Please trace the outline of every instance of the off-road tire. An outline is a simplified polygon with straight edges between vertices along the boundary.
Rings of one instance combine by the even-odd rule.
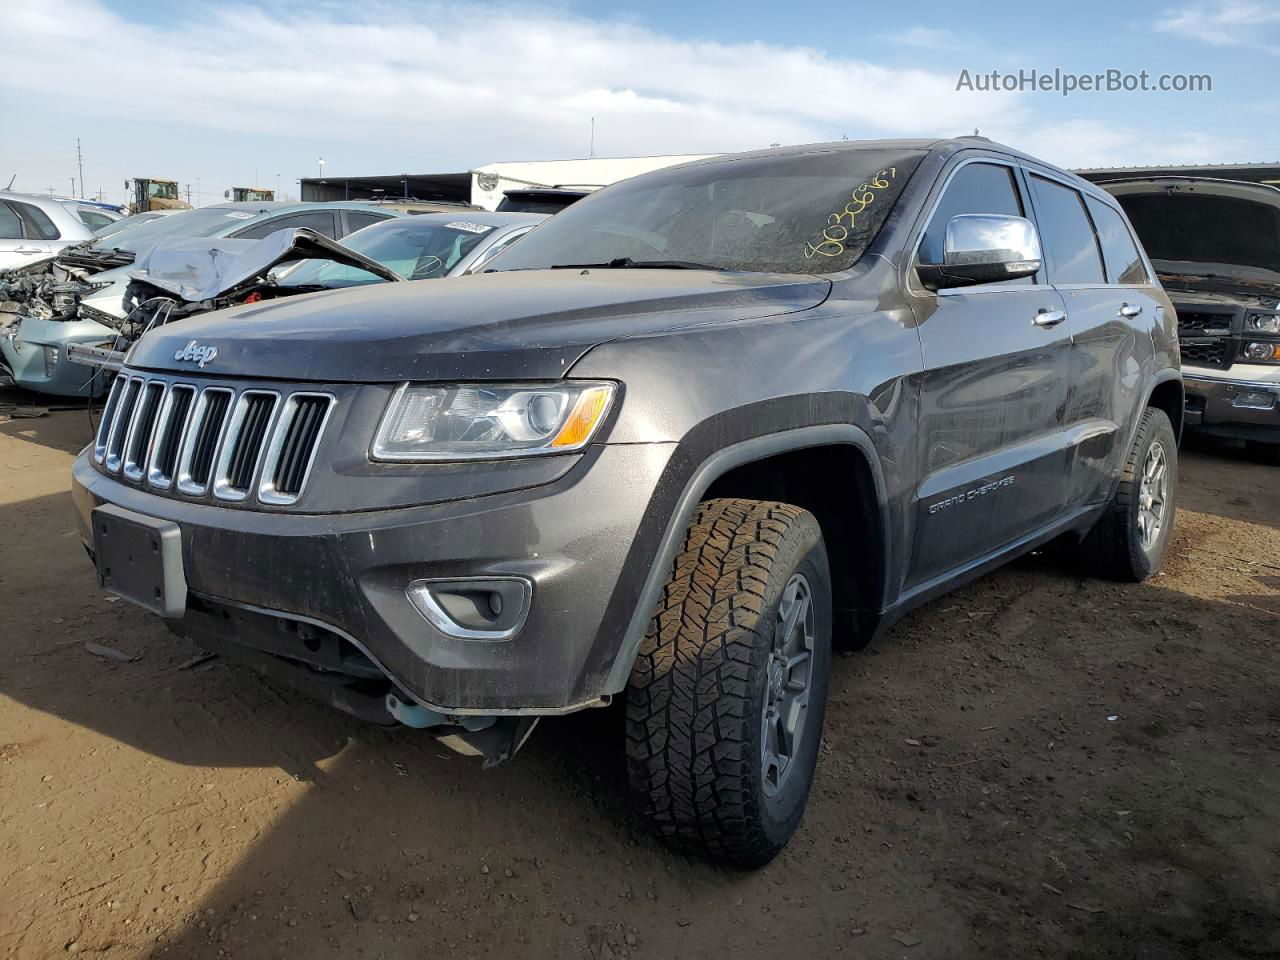
[[[626,727],[629,780],[640,807],[660,836],[682,849],[736,866],[757,867],[775,857],[796,830],[810,790],[820,741],[830,662],[832,613],[830,574],[820,527],[814,515],[790,504],[740,499],[714,499],[699,503],[634,665],[627,690]],[[772,696],[769,678],[778,612],[784,591],[798,574],[809,587],[814,618],[808,703],[785,778],[766,794],[763,755],[766,697]]]
[[[1160,570],[1171,535],[1176,511],[1177,485],[1177,441],[1167,415],[1157,408],[1149,407],[1143,413],[1136,436],[1126,457],[1119,485],[1105,512],[1081,544],[1081,552],[1088,572],[1115,580],[1141,582]],[[1168,488],[1165,514],[1158,536],[1150,546],[1144,546],[1138,523],[1141,475],[1152,445],[1158,442],[1162,446],[1168,463]]]
[[[1275,443],[1258,441],[1247,441],[1245,447],[1249,457],[1259,463],[1280,466],[1280,442]]]

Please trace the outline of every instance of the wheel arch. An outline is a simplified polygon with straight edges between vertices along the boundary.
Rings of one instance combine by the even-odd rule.
[[[668,520],[605,685],[605,693],[622,691],[649,624],[649,619],[669,575],[677,551],[698,503],[714,490],[714,495],[748,497],[752,482],[763,492],[759,499],[780,499],[765,495],[758,478],[767,463],[777,467],[782,460],[794,467],[796,459],[819,457],[823,450],[848,459],[841,464],[856,469],[860,480],[856,496],[859,510],[866,510],[874,527],[874,585],[864,596],[876,610],[882,609],[890,556],[888,498],[878,453],[868,433],[852,423],[829,423],[794,428],[746,439],[718,450],[702,460],[687,481]],[[843,565],[848,563],[857,543],[827,541],[829,556],[836,550]],[[821,502],[818,507],[831,516],[831,506]],[[830,484],[825,493],[835,501]],[[737,479],[744,487],[731,486]],[[828,537],[827,527],[823,525],[824,539]]]
[[[1159,376],[1148,394],[1144,407],[1154,407],[1163,411],[1168,417],[1173,427],[1175,437],[1181,442],[1184,421],[1185,401],[1184,385],[1180,373],[1174,370],[1166,370]]]

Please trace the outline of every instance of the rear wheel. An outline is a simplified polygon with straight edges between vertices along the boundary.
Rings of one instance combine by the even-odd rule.
[[[830,576],[821,531],[813,515],[795,506],[765,501],[718,499],[699,504],[631,675],[627,697],[628,770],[633,791],[659,834],[678,845],[739,866],[757,866],[775,857],[797,828],[812,784],[821,733],[830,660],[832,606]]]
[[[1160,570],[1172,531],[1175,511],[1177,482],[1177,441],[1167,414],[1156,408],[1146,408],[1125,463],[1120,483],[1106,511],[1081,546],[1092,570],[1114,579],[1140,582]]]

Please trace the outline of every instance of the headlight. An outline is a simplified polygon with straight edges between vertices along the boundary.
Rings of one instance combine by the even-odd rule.
[[[554,384],[417,386],[405,384],[392,396],[370,451],[374,461],[437,461],[502,458],[577,451],[587,444],[604,417],[615,389],[613,383],[572,381]]]
[[[1246,360],[1256,362],[1267,362],[1280,361],[1280,343],[1260,342],[1249,342],[1244,345],[1242,353]]]
[[[1272,333],[1280,333],[1280,314],[1270,314],[1252,313],[1247,316],[1246,329],[1253,332]]]

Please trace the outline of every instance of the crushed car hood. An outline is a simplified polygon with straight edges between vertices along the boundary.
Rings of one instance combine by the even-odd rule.
[[[705,323],[762,318],[805,310],[824,302],[831,282],[812,276],[653,269],[571,269],[488,273],[423,283],[390,284],[330,291],[211,312],[156,328],[138,341],[127,360],[131,366],[149,369],[190,369],[192,356],[207,357],[210,347],[217,355],[203,364],[203,374],[335,382],[476,379],[542,379],[562,377],[589,348],[606,340]]]
[[[1265,184],[1197,177],[1163,176],[1100,181],[1099,185],[1116,197],[1124,208],[1165,286],[1174,289],[1278,295],[1280,291],[1280,189]]]
[[[146,282],[185,301],[197,303],[233,294],[239,287],[257,282],[276,266],[305,259],[323,259],[365,270],[389,281],[404,281],[402,277],[380,263],[308,228],[283,228],[260,240],[210,239],[177,240],[159,244],[137,261],[129,277]]]

